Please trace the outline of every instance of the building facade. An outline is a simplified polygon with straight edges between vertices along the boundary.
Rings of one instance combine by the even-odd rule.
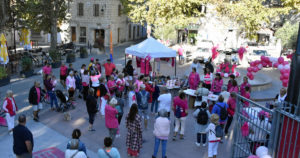
[[[110,31],[112,31],[112,43],[115,45],[127,41],[134,40],[146,37],[146,29],[140,25],[131,23],[127,16],[122,13],[122,6],[120,0],[73,0],[69,5],[69,11],[71,18],[69,22],[69,26],[68,30],[70,42],[71,41],[78,44],[86,44],[88,43],[94,45],[100,37],[104,39],[104,45],[107,46],[110,44]]]

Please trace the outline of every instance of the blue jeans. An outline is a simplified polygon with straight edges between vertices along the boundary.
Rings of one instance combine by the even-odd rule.
[[[151,112],[153,112],[153,107],[156,114],[157,113],[158,107],[158,102],[157,98],[152,100],[151,108]]]
[[[56,96],[53,91],[47,91],[48,94],[50,98],[51,109],[53,106],[53,101],[55,104],[57,109],[58,107],[58,102]]]
[[[162,140],[156,137],[155,136],[155,141],[154,152],[153,156],[156,157],[157,157],[158,150],[160,145],[160,142],[162,142],[162,158],[165,158],[166,154],[167,140]]]

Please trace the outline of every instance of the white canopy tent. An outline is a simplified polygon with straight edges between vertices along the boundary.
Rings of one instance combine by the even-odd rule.
[[[147,39],[140,43],[132,46],[125,49],[125,65],[126,63],[126,54],[132,55],[135,56],[142,58],[147,58],[145,57],[149,56],[152,58],[171,58],[175,57],[175,60],[176,58],[177,53],[176,51],[172,49],[167,47],[158,41],[151,37],[147,38]],[[176,75],[176,60],[175,61],[175,77]]]

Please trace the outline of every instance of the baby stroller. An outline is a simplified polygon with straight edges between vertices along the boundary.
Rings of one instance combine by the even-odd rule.
[[[59,106],[60,106],[60,110],[63,112],[65,112],[70,109],[70,108],[75,109],[75,108],[71,102],[68,98],[69,97],[65,96],[61,90],[57,90],[55,91],[56,95],[60,101]]]

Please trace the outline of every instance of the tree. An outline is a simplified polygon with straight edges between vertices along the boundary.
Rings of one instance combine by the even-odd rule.
[[[16,13],[18,22],[21,26],[26,27],[32,30],[37,31],[41,31],[50,32],[51,36],[51,44],[50,48],[51,50],[55,50],[56,49],[57,41],[57,32],[60,31],[58,27],[58,26],[69,19],[69,17],[67,14],[68,5],[67,4],[71,1],[69,0],[16,0],[16,2],[14,6],[13,7],[14,12]]]
[[[298,23],[292,24],[288,22],[286,22],[281,28],[277,30],[275,34],[276,38],[281,39],[281,43],[284,48],[287,48],[296,49],[297,37],[299,26],[299,24]]]
[[[170,1],[166,0],[121,0],[125,8],[125,12],[133,22],[145,24],[145,23],[156,26],[161,26],[167,24],[172,24],[178,27],[184,27],[189,24],[197,22],[200,16],[203,16],[203,12],[201,12],[201,5],[214,5],[218,13],[222,16],[226,16],[235,21],[239,26],[241,31],[245,33],[248,38],[252,39],[256,37],[257,31],[263,28],[271,28],[274,22],[278,20],[278,16],[280,15],[293,13],[294,14],[300,11],[300,0],[281,0],[281,2],[275,5],[272,0],[237,0],[233,1],[229,0],[174,0]]]
[[[1,32],[5,29],[12,25],[12,20],[11,11],[9,5],[10,7],[10,0],[1,0],[0,3],[0,32]]]
[[[175,25],[167,24],[166,25],[158,26],[155,28],[154,35],[156,38],[166,40],[172,40],[176,39],[176,30]]]

